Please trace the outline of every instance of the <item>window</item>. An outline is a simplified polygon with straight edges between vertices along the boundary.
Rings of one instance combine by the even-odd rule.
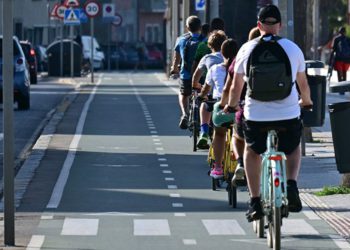
[[[145,39],[147,43],[161,43],[162,41],[161,36],[160,25],[158,24],[146,24],[145,35],[146,36]]]

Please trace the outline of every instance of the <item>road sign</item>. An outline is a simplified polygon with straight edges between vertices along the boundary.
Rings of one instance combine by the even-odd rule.
[[[86,2],[84,6],[84,10],[87,16],[91,18],[93,18],[100,14],[101,8],[101,7],[99,3],[93,0],[89,0],[91,1]]]
[[[205,0],[195,0],[195,10],[198,11],[203,11],[205,10],[206,2]]]
[[[61,19],[64,19],[66,8],[67,10],[67,7],[63,5],[59,5],[56,10],[56,16]]]
[[[73,9],[71,8],[66,10],[64,16],[64,24],[69,25],[79,25],[80,23],[80,9]]]
[[[57,14],[57,9],[59,6],[59,5],[57,2],[53,7],[50,13],[50,17],[58,17]]]
[[[106,4],[103,4],[103,18],[111,18],[113,21],[115,14],[115,4],[111,4],[110,3]]]
[[[79,4],[79,0],[65,0],[64,4],[63,5],[67,7],[79,7],[80,3]]]
[[[80,9],[80,22],[83,23],[87,23],[88,22],[88,18],[83,9]]]
[[[120,26],[121,25],[123,20],[121,15],[120,15],[116,13],[114,17],[114,19],[112,23],[112,25],[116,26]]]

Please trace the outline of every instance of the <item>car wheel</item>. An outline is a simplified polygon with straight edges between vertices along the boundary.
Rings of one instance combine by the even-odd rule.
[[[30,109],[30,96],[28,95],[26,96],[23,95],[19,96],[19,97],[17,101],[18,103],[18,110],[26,110]]]

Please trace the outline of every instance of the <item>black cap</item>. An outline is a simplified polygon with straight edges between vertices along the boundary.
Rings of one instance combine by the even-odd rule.
[[[281,22],[281,15],[279,10],[277,6],[273,5],[268,5],[262,8],[261,8],[258,14],[258,19],[260,22],[272,25]],[[272,22],[270,21],[266,21],[267,18],[273,18],[277,20]]]

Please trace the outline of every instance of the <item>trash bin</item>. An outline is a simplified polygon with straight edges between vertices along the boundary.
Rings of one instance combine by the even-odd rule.
[[[73,42],[74,64],[73,76],[81,76],[82,51],[81,47],[79,44],[71,40],[66,39],[62,41],[63,43],[63,76],[71,76],[71,43]],[[48,76],[60,76],[61,72],[60,67],[60,62],[61,58],[60,54],[61,48],[61,40],[57,40],[49,45],[46,53],[48,57]]]
[[[306,72],[311,94],[311,98],[313,102],[313,111],[305,111],[303,117],[303,122],[305,127],[316,127],[323,126],[325,118],[326,100],[326,75],[321,75],[321,69],[324,68],[324,63],[320,61],[305,61],[306,65]],[[313,75],[312,73],[310,69],[313,69]]]
[[[334,147],[335,156],[336,160],[337,168],[340,173],[350,173],[350,155],[349,151],[350,133],[350,102],[339,102],[341,103],[330,104],[328,105],[330,116],[331,127]]]

